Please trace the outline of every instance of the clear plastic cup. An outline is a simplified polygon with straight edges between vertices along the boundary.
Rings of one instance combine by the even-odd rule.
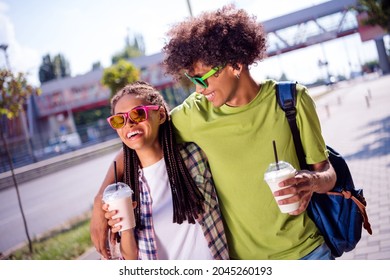
[[[133,208],[132,203],[132,196],[133,192],[130,187],[126,184],[122,182],[120,182],[107,186],[103,193],[103,202],[109,205],[108,209],[111,211],[117,209],[118,213],[112,217],[115,218],[122,218],[122,220],[117,224],[122,226],[120,230],[121,231],[127,230],[135,227],[135,220]]]
[[[270,164],[264,175],[264,179],[267,183],[271,189],[272,193],[287,187],[289,186],[279,187],[278,184],[282,181],[295,176],[296,170],[292,165],[287,162],[279,161],[278,164],[274,163]],[[278,204],[279,208],[282,213],[287,213],[295,211],[299,208],[299,202],[293,202],[295,203],[280,205]],[[277,204],[279,200],[291,197],[294,195],[290,195],[278,196],[274,196]]]

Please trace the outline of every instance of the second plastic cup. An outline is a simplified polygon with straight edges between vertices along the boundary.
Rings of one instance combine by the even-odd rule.
[[[268,168],[264,175],[264,179],[269,186],[272,192],[288,187],[288,186],[283,187],[279,187],[278,184],[283,181],[287,179],[295,176],[296,171],[292,165],[288,163],[283,161],[279,161],[278,163],[271,163]],[[297,210],[299,207],[299,202],[288,204],[282,205],[278,205],[282,213],[288,213]],[[276,201],[287,198],[293,195],[285,195],[283,196],[275,196]]]
[[[135,227],[135,220],[133,208],[132,203],[132,195],[133,191],[131,189],[127,184],[120,182],[107,186],[103,193],[103,202],[109,204],[109,211],[116,210],[119,212],[112,218],[122,218],[122,220],[117,224],[122,226],[120,230],[121,231],[127,230]]]

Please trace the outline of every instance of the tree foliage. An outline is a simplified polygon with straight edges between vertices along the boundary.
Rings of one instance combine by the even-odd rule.
[[[1,93],[0,100],[0,116],[5,116],[9,119],[12,119],[18,116],[19,112],[23,109],[23,105],[24,105],[31,94],[40,94],[40,89],[35,88],[28,84],[25,74],[19,72],[16,76],[15,74],[8,70],[2,69],[0,72],[0,89]]]
[[[139,70],[130,62],[124,59],[122,59],[112,66],[108,68],[104,69],[102,80],[102,84],[106,86],[110,89],[111,93],[111,97],[119,90],[128,84],[138,80],[140,76]]]
[[[367,13],[368,17],[364,24],[373,25],[378,25],[388,32],[390,32],[390,0],[359,0],[358,5],[354,8],[360,13]]]
[[[19,73],[15,75],[10,70],[0,69],[0,116],[2,120],[4,115],[9,119],[13,119],[18,116],[27,100],[31,94],[40,94],[40,89],[37,89],[28,84],[24,73]],[[33,252],[32,242],[29,233],[20,195],[16,178],[14,171],[11,154],[8,148],[7,142],[3,130],[3,126],[0,126],[0,137],[4,146],[10,167],[13,180],[22,217],[29,246],[30,253]]]
[[[128,60],[128,59],[145,55],[145,50],[144,41],[142,35],[136,34],[131,43],[129,37],[126,37],[125,48],[121,51],[116,54],[112,57],[112,64],[116,64],[119,60],[124,59]]]
[[[42,58],[42,62],[39,68],[39,79],[41,83],[44,83],[51,80],[56,79],[62,78],[71,76],[70,75],[70,70],[69,63],[62,54],[59,54],[53,57],[53,59],[51,58],[49,54],[47,54]]]
[[[92,71],[99,69],[103,68],[102,67],[101,62],[99,61],[95,62],[92,64]]]

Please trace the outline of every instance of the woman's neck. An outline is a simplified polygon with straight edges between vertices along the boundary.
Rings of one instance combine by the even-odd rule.
[[[144,168],[152,165],[159,161],[163,158],[163,151],[160,145],[157,147],[155,147],[146,149],[136,150],[137,155],[140,161],[141,167]]]

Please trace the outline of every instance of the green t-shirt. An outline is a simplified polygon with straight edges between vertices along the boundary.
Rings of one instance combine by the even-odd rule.
[[[270,190],[263,177],[269,163],[274,162],[274,157],[272,141],[276,141],[279,159],[291,163],[297,170],[299,165],[290,129],[284,113],[277,103],[275,92],[275,81],[267,80],[261,86],[261,90],[249,104],[238,107],[230,107],[226,105],[216,108],[200,94],[195,93],[191,95],[179,106],[173,109],[172,114],[173,121],[179,141],[194,142],[204,150],[208,158],[215,183],[224,220],[228,240],[230,257],[234,259],[298,259],[308,254],[324,241],[315,225],[306,213],[296,216],[281,213]],[[306,161],[310,164],[327,160],[327,153],[314,103],[303,86],[298,85],[297,114],[297,121],[306,155]]]

